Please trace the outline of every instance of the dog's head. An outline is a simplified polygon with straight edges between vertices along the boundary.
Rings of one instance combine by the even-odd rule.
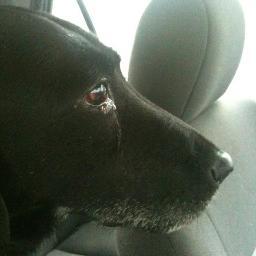
[[[229,157],[187,125],[169,113],[151,103],[142,96],[123,78],[119,68],[120,57],[112,50],[101,44],[95,37],[68,23],[45,15],[14,8],[0,8],[0,151],[1,165],[1,190],[10,208],[15,209],[21,196],[27,205],[32,207],[41,202],[49,202],[56,206],[66,207],[75,212],[82,212],[106,225],[120,225],[137,227],[149,230],[162,231],[172,230],[187,223],[203,210],[222,181],[231,169]]]

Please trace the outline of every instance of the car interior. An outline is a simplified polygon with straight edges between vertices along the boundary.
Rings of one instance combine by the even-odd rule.
[[[233,159],[235,168],[233,173],[222,185],[204,212],[191,224],[179,230],[169,234],[148,233],[133,229],[118,227],[106,227],[93,222],[87,222],[83,216],[71,215],[57,228],[55,237],[45,241],[39,249],[37,255],[60,256],[82,255],[91,256],[97,255],[104,256],[203,256],[256,256],[256,179],[254,163],[256,156],[256,101],[251,98],[228,97],[229,89],[239,66],[244,47],[245,33],[245,18],[241,3],[237,0],[151,0],[141,16],[140,21],[137,27],[129,63],[128,80],[139,92],[151,101],[185,121],[214,143],[230,153]],[[37,11],[52,12],[52,1],[14,0],[0,0],[0,5],[13,5],[31,9]]]

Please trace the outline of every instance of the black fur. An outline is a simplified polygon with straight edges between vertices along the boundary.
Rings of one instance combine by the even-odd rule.
[[[0,255],[4,255],[4,254],[6,250],[7,244],[10,238],[9,221],[8,213],[6,207],[4,200],[3,201],[2,197],[0,193]]]
[[[168,232],[188,223],[203,210],[218,187],[210,174],[210,170],[215,160],[217,148],[189,126],[145,99],[123,78],[119,69],[119,56],[112,50],[104,46],[92,35],[67,22],[42,14],[36,14],[22,9],[1,7],[0,12],[0,173],[0,191],[9,212],[12,250],[9,255],[21,255],[38,245],[43,238],[48,236],[54,226],[56,208],[61,207],[68,208],[70,212],[77,212],[106,225],[118,225],[136,227],[151,231]],[[102,111],[83,102],[83,95],[104,76],[109,80],[109,93],[117,108],[106,114]]]

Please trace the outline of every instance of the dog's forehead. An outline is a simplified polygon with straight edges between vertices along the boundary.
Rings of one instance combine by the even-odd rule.
[[[1,44],[0,55],[0,62],[8,66],[8,63],[13,67],[6,71],[19,72],[25,75],[29,72],[31,74],[46,71],[47,75],[51,76],[51,68],[57,77],[58,70],[72,74],[82,74],[88,72],[89,74],[85,74],[85,78],[91,77],[95,79],[99,73],[111,73],[119,62],[119,56],[111,49],[101,44],[97,38],[74,25],[70,23],[51,16],[46,14],[42,14],[34,13],[25,9],[0,7],[0,40]]]

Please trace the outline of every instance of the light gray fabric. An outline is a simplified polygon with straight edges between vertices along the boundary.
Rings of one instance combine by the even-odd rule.
[[[34,11],[47,12],[51,13],[53,0],[31,0],[30,9]]]
[[[234,100],[230,101],[221,100],[220,102],[216,103],[192,122],[192,125],[204,135],[226,151],[231,154],[234,162],[235,170],[221,185],[219,190],[204,215],[188,227],[171,235],[170,239],[177,252],[176,256],[184,256],[188,255],[193,256],[252,256],[254,250],[256,246],[256,175],[255,158],[256,160],[256,102],[247,100],[243,101]]]
[[[87,223],[80,226],[78,230],[75,232],[67,239],[58,246],[58,249],[69,252],[73,252],[79,254],[95,254],[95,252],[104,252],[104,255],[116,255],[116,230],[113,228],[108,228],[99,226],[94,222],[90,222],[92,223]]]
[[[169,235],[170,241],[175,251],[175,256],[188,256],[186,255],[193,256],[227,256],[225,249],[216,230],[209,217],[206,213],[204,213],[190,225],[182,230],[175,232]]]
[[[52,0],[0,0],[0,5],[6,5],[15,6],[19,7],[28,8],[35,11],[40,11],[51,12],[52,6]]]
[[[30,6],[31,0],[0,0],[0,5],[9,5],[22,7],[27,8],[31,7]]]
[[[57,250],[54,250],[48,254],[46,255],[49,256],[79,256],[79,254],[68,253],[60,250],[55,249]],[[86,256],[85,254],[84,256]]]
[[[222,241],[228,255],[233,256],[252,256],[254,250],[256,246],[256,176],[256,169],[255,165],[256,153],[256,102],[250,101],[237,101],[221,101],[217,103],[197,119],[193,121],[192,125],[207,137],[225,150],[231,154],[234,162],[235,170],[220,187],[220,190],[208,209],[208,213]]]
[[[71,215],[57,226],[55,232],[54,232],[48,237],[44,240],[43,241],[37,249],[35,255],[41,256],[45,255],[50,252],[55,248],[64,240],[74,232],[76,231],[77,227],[78,227],[86,222],[86,217],[75,214],[72,214],[74,215]],[[59,251],[54,252],[59,254],[62,252],[60,251]]]
[[[239,63],[242,51],[244,38],[244,22],[241,8],[237,0],[153,0],[148,7],[142,17],[137,31],[129,69],[129,82],[146,97],[170,112],[187,121],[194,118],[224,93],[233,77]]]
[[[170,240],[176,252],[175,256],[252,256],[255,248],[256,234],[256,169],[255,165],[256,153],[256,102],[245,100],[244,101],[234,100],[224,101],[223,99],[216,103],[192,122],[192,125],[204,135],[223,149],[231,154],[234,162],[235,170],[224,182],[208,207],[206,212],[189,226],[181,230],[170,235]]]
[[[136,230],[121,228],[115,228],[105,227],[98,225],[94,222],[92,222],[83,225],[67,239],[58,246],[58,249],[62,251],[75,253],[83,255],[93,255],[116,256],[127,256],[131,255],[136,256],[153,256],[174,255],[167,236],[158,234],[150,234]]]

